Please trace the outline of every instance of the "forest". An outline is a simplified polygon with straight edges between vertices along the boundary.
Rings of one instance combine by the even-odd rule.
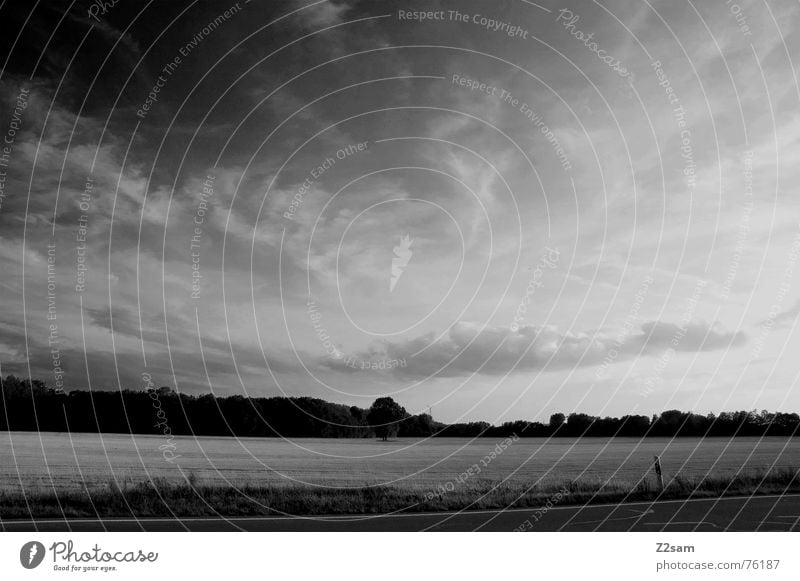
[[[197,436],[319,438],[416,437],[507,437],[515,434],[520,437],[673,437],[796,436],[800,425],[798,413],[741,411],[701,414],[677,410],[668,410],[654,416],[628,415],[620,417],[598,417],[582,413],[552,414],[547,423],[521,420],[495,425],[485,422],[447,424],[435,421],[429,414],[412,415],[389,398],[379,398],[370,409],[334,403],[311,397],[252,397],[178,394],[168,387],[139,390],[97,391],[74,390],[67,392],[50,388],[42,381],[8,376],[0,379],[0,431],[29,431],[193,435]],[[385,418],[388,428],[370,424],[370,418]],[[389,404],[389,410],[375,408],[378,403]]]

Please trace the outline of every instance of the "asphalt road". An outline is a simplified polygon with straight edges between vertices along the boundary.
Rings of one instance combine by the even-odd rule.
[[[174,519],[168,518],[128,519],[124,518],[22,521],[0,521],[0,530],[9,531],[187,531],[383,531],[512,531],[521,527],[535,531],[800,531],[800,495],[742,497],[583,506],[554,507],[548,510],[526,509],[383,515],[325,516],[313,517],[191,518]]]

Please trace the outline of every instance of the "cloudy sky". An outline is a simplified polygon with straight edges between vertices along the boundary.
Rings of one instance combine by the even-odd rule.
[[[8,2],[0,4],[0,135],[0,374],[30,375],[69,389],[142,389],[144,373],[187,394],[307,395],[367,407],[376,396],[391,395],[413,413],[428,409],[440,420],[545,419],[555,411],[618,415],[677,408],[702,412],[742,409],[800,410],[797,376],[800,232],[800,84],[800,6],[795,2],[527,2],[241,1],[132,3],[114,4]]]

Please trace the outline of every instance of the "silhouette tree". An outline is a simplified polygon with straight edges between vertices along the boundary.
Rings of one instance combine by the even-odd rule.
[[[427,437],[432,435],[436,432],[437,424],[430,415],[426,413],[416,415],[412,415],[405,417],[398,427],[398,436],[403,437]]]
[[[407,411],[390,397],[384,397],[376,399],[370,408],[367,414],[367,420],[369,424],[373,429],[378,437],[385,441],[398,430],[398,422],[408,416]]]
[[[250,398],[241,396],[217,397],[213,394],[191,395],[165,387],[149,390],[57,390],[36,379],[8,376],[0,379],[0,431],[28,431],[161,434],[166,430],[175,435],[255,437],[307,437],[364,438],[376,435],[384,439],[396,434],[402,437],[507,437],[515,434],[521,437],[690,437],[781,436],[800,437],[800,416],[796,413],[744,410],[703,415],[670,409],[654,416],[626,415],[619,418],[600,418],[581,413],[553,414],[548,424],[518,420],[495,426],[479,421],[450,424],[437,423],[427,414],[410,415],[389,397],[377,399],[370,410],[333,403],[310,397],[284,397]]]
[[[550,416],[549,423],[550,428],[554,431],[561,427],[566,421],[566,416],[562,413],[555,413]]]

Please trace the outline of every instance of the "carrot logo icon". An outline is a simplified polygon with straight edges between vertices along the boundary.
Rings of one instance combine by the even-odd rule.
[[[394,255],[392,259],[391,269],[390,292],[392,292],[403,273],[413,254],[410,248],[414,240],[406,234],[400,238],[400,244],[393,248]]]
[[[23,567],[27,569],[33,569],[40,565],[45,556],[45,548],[42,543],[35,541],[24,543],[20,551],[20,561]]]

